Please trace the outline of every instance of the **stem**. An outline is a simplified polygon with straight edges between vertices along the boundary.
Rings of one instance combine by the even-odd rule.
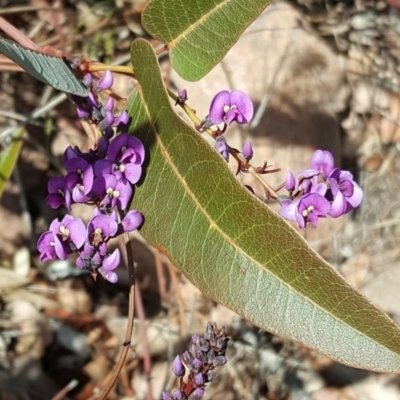
[[[129,278],[130,287],[129,296],[129,301],[128,318],[124,341],[123,344],[123,348],[119,357],[117,364],[114,369],[113,374],[105,389],[103,389],[102,394],[95,400],[104,400],[107,396],[115,384],[122,369],[126,359],[130,346],[131,339],[133,332],[134,320],[135,298],[135,274],[133,258],[133,253],[132,248],[129,244],[130,241],[129,234],[125,234],[125,243],[127,258],[127,262]]]
[[[260,176],[255,170],[253,166],[249,164],[241,155],[234,151],[229,146],[229,152],[236,160],[241,165],[248,164],[247,171],[261,184],[269,198],[276,200],[279,196],[274,189],[267,183]],[[98,63],[91,63],[86,66],[89,72],[97,72],[104,71],[108,69],[114,72],[120,73],[135,77],[135,74],[133,68],[125,66],[115,66]],[[191,108],[184,102],[180,102],[177,95],[167,88],[167,92],[170,98],[176,102],[186,114],[196,127],[200,127],[202,121],[196,114],[195,110]],[[211,137],[215,138],[215,132],[210,128],[203,130],[208,133]],[[227,125],[225,125],[222,134],[225,130]]]

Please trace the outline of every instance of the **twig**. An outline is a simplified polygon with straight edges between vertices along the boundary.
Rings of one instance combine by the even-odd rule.
[[[125,244],[127,259],[127,263],[130,287],[129,296],[129,301],[128,318],[124,341],[122,349],[117,363],[114,369],[113,374],[105,388],[97,399],[98,400],[102,400],[106,399],[108,394],[114,386],[123,367],[128,353],[130,349],[131,338],[133,333],[134,320],[135,300],[135,273],[132,248],[129,244],[130,241],[129,234],[125,234]]]
[[[147,376],[147,400],[153,400],[151,382],[151,364],[150,349],[147,337],[147,331],[145,319],[145,315],[143,305],[140,288],[138,285],[135,292],[135,299],[137,306],[136,308],[139,321],[139,325],[140,335],[142,341],[143,353],[144,371]]]
[[[67,393],[75,388],[78,384],[79,383],[78,380],[74,379],[75,380],[72,380],[62,389],[54,396],[50,399],[53,400],[60,400],[64,399]]]
[[[185,313],[185,307],[183,301],[175,268],[169,260],[167,260],[167,264],[172,283],[175,289],[178,306],[179,313],[180,327],[180,331],[181,337],[185,335],[187,331]]]

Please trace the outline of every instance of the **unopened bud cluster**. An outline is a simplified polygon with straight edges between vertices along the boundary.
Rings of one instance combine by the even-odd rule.
[[[227,361],[225,354],[229,338],[225,334],[225,329],[218,330],[215,324],[209,323],[203,336],[201,338],[198,334],[193,335],[188,350],[184,352],[181,356],[177,355],[173,362],[172,369],[174,373],[180,380],[180,388],[172,392],[163,392],[162,397],[163,400],[197,400],[202,398],[207,384],[212,381],[213,377],[212,371],[216,368],[224,365]]]

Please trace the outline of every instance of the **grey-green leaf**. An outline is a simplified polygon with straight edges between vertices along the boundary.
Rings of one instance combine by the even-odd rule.
[[[165,43],[168,47],[172,64],[176,71],[185,79],[191,81],[199,80],[205,75],[219,62],[238,39],[246,28],[269,4],[272,0],[150,0],[142,15],[142,21],[147,32],[155,38]]]
[[[343,363],[356,367],[380,371],[400,372],[400,329],[390,318],[347,284],[320,256],[314,252],[292,227],[241,186],[217,152],[175,114],[163,84],[156,56],[150,44],[143,40],[133,42],[131,51],[132,61],[140,86],[128,101],[128,111],[132,118],[130,132],[140,137],[148,149],[145,177],[142,183],[136,190],[132,206],[144,213],[145,222],[141,232],[150,243],[165,253],[183,274],[211,298],[227,306],[257,325],[276,334],[301,342]]]
[[[13,171],[17,161],[22,143],[22,136],[25,129],[22,128],[15,131],[12,135],[10,144],[2,150],[0,152],[0,199],[2,195],[5,187],[6,182],[10,177]]]

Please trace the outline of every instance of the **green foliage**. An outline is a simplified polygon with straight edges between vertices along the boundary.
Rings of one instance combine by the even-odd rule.
[[[22,143],[22,136],[25,129],[19,129],[12,136],[10,145],[0,152],[0,197],[1,199],[5,186],[5,184],[10,177],[15,167],[19,154]]]
[[[238,39],[243,32],[269,4],[272,0],[150,0],[142,15],[142,21],[147,32],[157,39],[167,44],[170,53],[171,63],[180,76],[189,81],[197,81],[205,75],[219,62]]]
[[[372,370],[400,372],[400,330],[388,317],[352,288],[320,257],[312,250],[293,228],[240,185],[218,153],[175,114],[165,90],[154,51],[146,41],[138,40],[133,43],[131,51],[132,61],[140,86],[129,100],[127,108],[132,118],[130,132],[140,137],[149,151],[145,178],[136,191],[133,206],[145,214],[145,223],[141,232],[149,242],[167,255],[171,260],[204,294],[225,305],[264,329],[303,343],[345,364]]]

